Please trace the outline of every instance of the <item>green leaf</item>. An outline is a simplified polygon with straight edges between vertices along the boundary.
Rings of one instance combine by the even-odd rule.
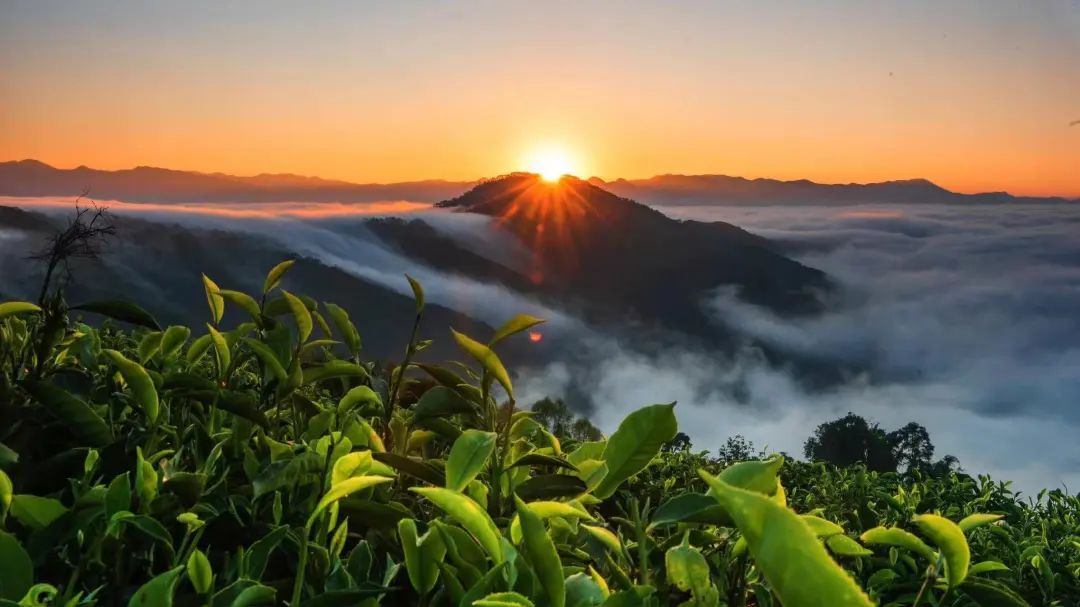
[[[212,344],[211,336],[209,333],[196,338],[190,345],[186,354],[185,359],[188,363],[193,365],[203,356]]]
[[[152,463],[144,458],[141,447],[136,447],[136,452],[137,456],[135,482],[134,486],[135,494],[139,498],[140,508],[144,511],[148,510],[149,506],[157,495],[158,491],[158,477],[157,473],[154,469]]]
[[[0,529],[2,529],[13,499],[14,494],[13,489],[13,484],[9,476],[0,468]]]
[[[258,407],[258,403],[255,397],[248,392],[230,391],[222,391],[217,394],[216,404],[219,408],[232,414],[244,418],[257,424],[265,430],[269,429],[270,423],[266,416]]]
[[[276,604],[275,602],[277,590],[275,588],[261,584],[254,584],[244,588],[231,602],[229,607],[242,607],[271,606]],[[310,606],[314,604],[315,598],[303,604]]]
[[[960,590],[978,604],[996,607],[1030,607],[1029,603],[1012,589],[999,581],[982,578],[969,578],[960,586]]]
[[[542,589],[547,598],[547,603],[553,607],[565,607],[564,577],[561,562],[555,546],[545,527],[542,519],[519,498],[515,498],[516,509],[520,523],[526,554],[539,580]]]
[[[616,555],[620,555],[623,549],[622,544],[617,535],[611,531],[603,527],[594,525],[581,525],[583,529],[595,538],[604,546]]]
[[[879,526],[866,531],[859,538],[864,544],[893,546],[905,548],[932,562],[936,560],[935,551],[914,534],[898,528],[887,528]]]
[[[332,322],[349,350],[354,356],[358,354],[362,347],[361,337],[356,327],[345,310],[339,306],[332,303],[324,303]]]
[[[208,331],[215,351],[219,378],[224,376],[231,363],[231,353],[229,345],[225,337],[216,329],[212,325],[207,324]]]
[[[690,523],[702,523],[722,525],[731,525],[731,519],[713,497],[703,494],[686,493],[676,496],[660,505],[654,512],[649,527],[656,527],[685,522]]]
[[[758,460],[739,462],[724,469],[718,476],[724,482],[735,487],[768,495],[774,495],[779,487],[778,475],[784,461],[783,457],[778,454],[765,460]]]
[[[544,467],[555,467],[568,469],[576,471],[577,467],[565,460],[533,452],[528,453],[514,461],[508,468],[525,466]]]
[[[452,446],[446,466],[446,488],[460,492],[485,468],[495,448],[497,435],[493,433],[472,429],[466,429],[457,439]]]
[[[12,497],[10,508],[10,515],[27,527],[37,530],[42,530],[69,510],[58,500],[29,494],[17,494]]]
[[[440,573],[439,564],[445,557],[447,550],[441,535],[432,527],[422,536],[418,538],[415,520],[407,517],[398,521],[397,528],[405,558],[406,569],[411,583],[416,591],[421,595],[425,595],[432,591],[438,579]]]
[[[925,514],[917,516],[913,519],[920,529],[941,551],[944,557],[946,565],[946,574],[950,587],[955,587],[962,583],[967,575],[970,562],[970,550],[962,529],[949,519],[933,514]]]
[[[520,314],[513,317],[497,330],[491,339],[488,343],[488,347],[493,347],[500,342],[510,336],[528,329],[546,321],[539,318],[523,314]]]
[[[281,290],[296,324],[298,332],[298,338],[300,343],[306,342],[310,336],[313,329],[313,321],[310,311],[300,298],[286,291]]]
[[[460,414],[474,413],[476,410],[474,405],[461,396],[456,390],[443,386],[434,386],[423,393],[414,408],[414,419],[421,420],[434,417],[445,417]]]
[[[102,315],[134,325],[148,328],[160,332],[161,327],[151,314],[134,303],[121,300],[103,300],[101,301],[90,302],[70,307],[74,310],[80,310]]]
[[[104,504],[106,517],[110,519],[117,513],[130,510],[131,506],[131,489],[129,479],[129,473],[126,472],[113,478],[107,489]]]
[[[163,480],[163,489],[167,492],[176,495],[185,507],[193,507],[200,499],[208,477],[201,473],[193,473],[184,471],[172,472],[172,473]]]
[[[186,567],[181,565],[155,577],[140,587],[131,597],[128,603],[128,607],[171,607],[176,586]]]
[[[369,376],[367,370],[363,367],[354,363],[342,360],[332,360],[325,363],[303,369],[302,374],[304,384],[316,383],[324,380],[345,377],[352,377],[365,378]]]
[[[0,303],[0,320],[12,315],[23,313],[32,312],[37,313],[41,311],[40,307],[32,303],[19,301],[10,301],[8,302]]]
[[[143,364],[150,360],[160,351],[163,332],[159,331],[146,334],[140,342],[137,349],[140,363]]]
[[[673,585],[683,592],[691,592],[693,597],[701,603],[703,598],[713,593],[709,566],[700,550],[690,545],[688,539],[689,533],[685,533],[681,544],[670,548],[665,554],[665,566],[668,583]]]
[[[286,260],[274,266],[269,272],[264,282],[263,293],[266,294],[278,286],[283,276],[294,264],[296,260]]]
[[[210,311],[213,324],[217,324],[221,321],[224,311],[224,300],[220,293],[220,289],[216,283],[203,273],[202,280]]]
[[[347,454],[339,458],[334,464],[331,477],[331,486],[335,486],[347,479],[364,474],[371,468],[373,459],[370,451],[355,451]]]
[[[513,400],[513,388],[508,374],[500,359],[489,347],[482,344],[463,334],[451,329],[454,338],[458,344],[469,356],[475,360],[496,380],[501,384],[506,391],[508,396]]]
[[[677,432],[677,421],[674,414],[675,403],[644,407],[627,416],[613,435],[608,439],[602,459],[608,466],[608,472],[592,492],[598,498],[605,499],[611,496],[623,482],[646,467],[659,452],[663,444],[673,439]]]
[[[266,345],[260,341],[243,336],[242,340],[255,354],[271,373],[279,383],[283,383],[287,381],[287,373],[284,367],[272,350]]]
[[[470,498],[458,492],[438,487],[410,487],[410,490],[426,498],[446,512],[473,535],[496,564],[502,563],[504,558],[498,529],[486,511]]]
[[[324,459],[314,452],[309,451],[291,458],[274,462],[267,466],[255,476],[252,482],[253,492],[253,497],[257,498],[282,488],[288,488],[293,489],[307,480],[309,476],[321,482]]]
[[[244,310],[256,323],[260,323],[262,317],[259,305],[252,297],[240,291],[220,289],[218,292],[221,297]]]
[[[191,333],[190,329],[184,326],[175,325],[167,328],[165,331],[161,341],[160,348],[162,358],[167,359],[178,352],[183,345],[189,338]]]
[[[811,529],[818,538],[827,538],[836,535],[844,534],[843,528],[837,524],[820,517],[809,515],[799,515],[802,519]]]
[[[123,354],[115,350],[105,349],[104,353],[109,356],[132,392],[135,400],[152,426],[156,423],[159,412],[159,401],[157,391],[152,380],[146,370],[139,364],[126,358]]]
[[[606,463],[597,459],[589,459],[577,463],[578,469],[577,475],[585,484],[589,491],[594,490],[603,480],[607,475],[608,471],[608,467]]]
[[[28,393],[37,401],[76,438],[86,445],[93,447],[102,447],[112,442],[112,435],[108,424],[86,403],[54,384],[43,381],[27,381],[24,386]]]
[[[489,594],[483,598],[473,601],[471,604],[476,607],[534,607],[534,603],[526,597],[516,592],[509,591]],[[558,604],[560,606],[564,604],[565,596]],[[562,579],[560,574],[560,588],[561,588]]]
[[[969,575],[978,575],[998,571],[1010,571],[1009,567],[999,561],[987,560],[975,564],[971,566],[968,572]]]
[[[417,314],[420,314],[425,306],[425,296],[423,288],[419,282],[407,274],[405,275],[413,293]]]
[[[764,495],[732,486],[702,470],[698,473],[709,485],[714,496],[734,520],[746,543],[757,567],[767,580],[785,607],[829,607],[837,605],[871,607],[873,603],[845,570],[834,562],[808,525],[793,512]]]
[[[14,536],[0,530],[0,598],[12,601],[18,601],[23,597],[33,584],[34,578],[33,564],[30,557]]]
[[[381,397],[371,388],[367,386],[357,386],[349,390],[338,402],[338,415],[341,416],[359,407],[362,415],[366,413],[370,413],[369,406],[377,412],[382,412],[383,408],[383,403]]]
[[[289,527],[283,525],[272,530],[251,545],[245,552],[244,572],[247,577],[256,580],[260,580],[264,572],[271,553],[273,552],[289,532]]]
[[[844,534],[834,534],[827,537],[825,541],[830,550],[835,554],[839,556],[852,557],[861,557],[873,555],[873,553],[859,544],[853,539]],[[815,531],[815,535],[817,535],[817,531],[811,524],[811,529]],[[804,518],[804,522],[810,523]]]
[[[310,529],[317,518],[325,509],[338,500],[363,489],[394,480],[380,476],[353,476],[333,486],[320,500],[309,518],[307,524]]]
[[[174,549],[171,536],[161,523],[149,516],[139,515],[129,512],[121,512],[111,518],[109,524],[109,533],[117,536],[121,526],[128,526],[134,528],[149,538],[162,545],[171,557],[174,553]]]
[[[584,573],[577,573],[568,577],[565,582],[566,590],[566,607],[595,607],[601,605],[605,598],[602,590],[592,577]]]
[[[523,499],[531,500],[542,500],[565,497],[576,497],[586,492],[588,488],[585,482],[577,476],[560,474],[536,475],[515,486],[515,493]]]
[[[958,524],[959,528],[965,533],[977,527],[992,523],[1003,518],[1002,514],[986,514],[976,513],[963,518]]]

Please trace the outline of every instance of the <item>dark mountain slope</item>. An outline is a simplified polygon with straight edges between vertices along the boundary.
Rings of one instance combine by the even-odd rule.
[[[769,241],[729,224],[674,220],[649,207],[619,197],[582,180],[566,176],[557,184],[547,183],[535,175],[519,173],[482,183],[462,196],[439,203],[440,207],[488,215],[527,244],[533,255],[528,276],[535,289],[558,299],[574,299],[632,315],[648,322],[694,334],[710,332],[710,323],[700,305],[711,290],[723,286],[734,286],[745,300],[785,313],[811,312],[818,308],[814,291],[830,287],[824,274],[774,252]]]
[[[280,260],[296,257],[295,253],[247,233],[185,228],[179,225],[155,223],[124,217],[115,217],[118,237],[109,242],[100,260],[76,260],[72,265],[73,280],[66,296],[70,304],[103,299],[127,299],[153,312],[161,324],[180,323],[197,329],[203,327],[209,315],[201,281],[203,271],[222,287],[259,294],[266,271]],[[301,257],[285,277],[284,288],[343,306],[360,331],[366,351],[377,358],[396,359],[407,341],[415,312],[411,298],[311,258]],[[44,271],[40,264],[25,259],[59,223],[60,219],[7,207],[0,207],[0,230],[6,235],[0,242],[0,299],[34,299]],[[422,334],[436,339],[425,360],[456,357],[448,326],[478,336],[490,335],[493,329],[469,316],[436,304],[427,305]],[[508,344],[508,357],[527,362],[518,344]],[[229,305],[225,314],[243,320],[243,313]]]

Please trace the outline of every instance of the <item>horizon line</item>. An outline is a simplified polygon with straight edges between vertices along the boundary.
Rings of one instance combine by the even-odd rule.
[[[527,170],[521,169],[470,179],[455,179],[440,177],[416,178],[399,181],[351,181],[346,179],[290,172],[262,172],[251,174],[240,174],[215,171],[166,167],[149,164],[139,164],[123,168],[97,168],[83,163],[70,167],[62,167],[34,158],[27,157],[22,159],[0,160],[0,165],[32,162],[43,165],[55,170],[70,171],[81,169],[113,173],[141,169],[152,169],[209,176],[220,176],[247,179],[286,176],[354,186],[389,186],[438,182],[463,185],[476,184],[516,173],[532,173]],[[994,194],[1006,194],[1014,197],[1080,200],[1080,193],[1033,194],[1015,194],[1009,190],[957,190],[944,186],[930,178],[920,176],[903,178],[895,178],[878,181],[817,181],[809,178],[787,179],[765,176],[749,176],[715,172],[701,173],[680,173],[667,171],[644,177],[602,177],[598,175],[582,176],[567,173],[563,175],[586,181],[598,179],[606,183],[646,181],[664,177],[722,177],[747,181],[772,181],[782,183],[793,183],[804,182],[825,186],[864,186],[923,181],[951,193],[967,195]]]

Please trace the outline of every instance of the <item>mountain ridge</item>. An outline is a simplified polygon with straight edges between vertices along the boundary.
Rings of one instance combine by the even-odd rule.
[[[815,182],[807,179],[781,180],[770,178],[751,178],[713,174],[699,175],[664,174],[642,179],[619,179],[608,181],[593,177],[589,181],[618,195],[659,205],[802,205],[817,204],[836,205],[882,203],[921,204],[928,203],[951,204],[1058,204],[1077,203],[1077,199],[1057,196],[1051,197],[1018,196],[1003,192],[985,192],[968,194],[951,191],[925,178],[914,178],[865,183],[854,182],[831,184]]]
[[[360,183],[287,173],[263,173],[247,176],[179,170],[145,165],[112,171],[80,166],[64,170],[33,159],[0,162],[0,196],[77,196],[88,190],[92,197],[130,202],[186,203],[199,202],[335,202],[352,203],[400,200],[434,203],[456,197],[486,180],[462,181],[431,179],[385,183]],[[923,178],[900,179],[880,182],[824,184],[805,179],[787,181],[769,178],[749,178],[717,174],[689,175],[671,173],[645,178],[604,180],[594,176],[585,181],[621,196],[651,205],[766,205],[895,203],[990,204],[1040,204],[1079,203],[1080,199],[1059,196],[1047,197],[1017,196],[1004,192],[960,193],[949,190]]]

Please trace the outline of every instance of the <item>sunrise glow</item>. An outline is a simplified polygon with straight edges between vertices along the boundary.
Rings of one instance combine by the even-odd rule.
[[[558,148],[544,148],[533,153],[529,158],[525,167],[528,171],[539,174],[546,182],[556,182],[564,175],[575,173],[574,163],[568,153]]]

